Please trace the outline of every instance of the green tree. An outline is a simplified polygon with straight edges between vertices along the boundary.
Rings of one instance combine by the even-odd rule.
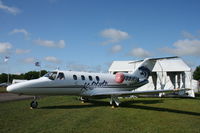
[[[35,79],[39,78],[39,72],[33,71],[29,71],[31,72],[25,73],[25,77],[24,75],[25,79],[30,80],[31,79]]]
[[[193,78],[196,80],[200,80],[200,66],[196,67],[196,68],[193,74]]]
[[[7,81],[8,77],[7,74],[3,73],[0,75],[0,83],[8,82]]]
[[[23,73],[19,75],[13,74],[9,74],[9,80],[12,84],[13,79],[25,79],[30,80],[31,79],[35,79],[39,78],[40,73],[42,77],[44,75],[48,72],[45,70],[41,70],[41,72],[37,71],[30,71],[26,73]],[[7,81],[7,77],[8,77],[6,73],[2,73],[1,75],[0,73],[0,83],[8,82]]]
[[[46,70],[41,70],[41,76],[45,75],[47,72]]]

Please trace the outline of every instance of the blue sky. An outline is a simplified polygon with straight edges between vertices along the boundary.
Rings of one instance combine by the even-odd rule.
[[[37,61],[41,62],[41,69],[51,70],[57,68],[68,70],[103,71],[107,71],[111,62],[115,60],[132,60],[143,59],[147,57],[160,57],[177,55],[181,57],[193,68],[200,64],[200,14],[200,0],[19,0],[0,0],[0,72],[20,73],[40,69],[33,64]],[[8,61],[4,62],[5,55],[10,57]]]

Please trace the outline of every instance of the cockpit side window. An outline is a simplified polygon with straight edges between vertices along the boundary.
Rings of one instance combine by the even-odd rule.
[[[43,76],[46,77],[47,77],[52,80],[55,80],[57,73],[58,72],[49,72]]]
[[[65,78],[64,73],[60,72],[57,77],[58,80],[64,80]]]

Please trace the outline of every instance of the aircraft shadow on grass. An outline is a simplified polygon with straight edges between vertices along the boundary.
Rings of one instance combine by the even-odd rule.
[[[196,112],[185,111],[183,110],[172,109],[159,107],[154,107],[141,105],[137,105],[123,106],[122,104],[122,107],[131,108],[140,109],[154,111],[166,112],[173,113],[184,114],[189,115],[200,116],[200,113]]]
[[[153,111],[165,112],[174,113],[190,115],[196,116],[200,116],[200,113],[196,112],[193,112],[181,110],[167,108],[157,107],[147,106],[146,105],[150,104],[164,103],[163,102],[163,100],[137,100],[133,101],[126,101],[121,103],[119,108],[128,108],[139,109]],[[89,103],[80,105],[66,105],[50,106],[41,107],[38,109],[77,109],[86,108],[103,107],[107,107],[111,105],[106,101],[100,101],[90,100]],[[139,105],[137,105],[141,103],[143,104],[147,104],[145,105]]]
[[[50,106],[40,107],[40,109],[71,109],[86,108],[93,107],[110,106],[110,104],[106,101],[88,100],[90,101],[84,104],[74,105],[60,105]],[[129,101],[123,102],[119,105],[121,106],[122,104],[122,107],[125,107],[130,105],[134,103],[152,104],[160,103],[163,101],[161,100],[139,100],[135,101]]]
[[[89,102],[81,104],[75,105],[77,104],[71,105],[62,105],[50,106],[46,106],[38,108],[39,109],[77,109],[86,108],[99,107],[106,106],[104,107],[109,106],[109,103],[105,101],[98,101],[90,100]]]

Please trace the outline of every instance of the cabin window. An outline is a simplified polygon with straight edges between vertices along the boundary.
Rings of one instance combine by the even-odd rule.
[[[99,81],[101,79],[97,76],[96,75],[96,80]]]
[[[91,80],[93,79],[92,76],[89,76],[89,80],[93,81]]]
[[[73,79],[76,80],[77,80],[77,76],[75,75],[73,75]]]
[[[85,76],[83,75],[81,75],[81,79],[84,80],[85,80]]]
[[[65,78],[64,73],[62,73],[60,72],[57,77],[58,80],[64,80]]]

